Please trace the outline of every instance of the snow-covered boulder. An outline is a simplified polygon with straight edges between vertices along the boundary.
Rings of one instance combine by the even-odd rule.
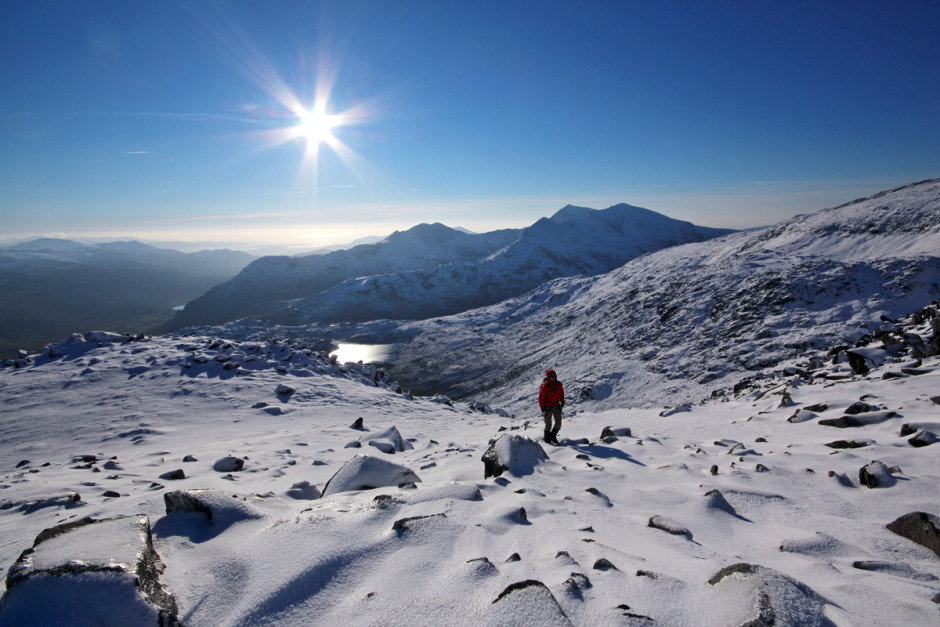
[[[881,461],[876,460],[863,467],[859,471],[859,482],[869,488],[890,487],[894,485],[896,481],[892,475],[890,469]]]
[[[753,599],[754,603],[743,603],[729,609],[734,613],[741,613],[737,616],[728,616],[723,624],[774,625],[829,625],[833,623],[824,615],[826,600],[804,583],[773,569],[745,563],[738,563],[722,569],[709,580],[709,584],[723,589],[729,594],[741,599]]]
[[[492,603],[492,616],[485,623],[489,625],[511,626],[523,624],[561,626],[573,624],[546,585],[537,580],[525,580],[510,585],[502,591]]]
[[[412,444],[403,438],[395,426],[393,426],[377,434],[369,434],[362,436],[359,440],[360,443],[369,445],[377,448],[384,453],[391,454],[414,449]]]
[[[322,495],[324,497],[343,492],[395,486],[395,487],[408,483],[421,482],[420,478],[409,468],[377,458],[361,454],[355,456],[334,474],[324,487]]]
[[[307,481],[302,481],[293,484],[291,488],[285,492],[288,497],[299,500],[312,500],[319,499],[321,495],[320,491],[316,487]]]
[[[0,602],[0,625],[73,625],[90,624],[110,626],[137,625],[179,625],[177,603],[158,578],[166,568],[153,548],[148,516],[138,515],[104,520],[84,519],[44,530],[37,537],[32,547],[25,550],[8,572],[6,582],[7,591]]]
[[[534,472],[535,466],[541,462],[548,459],[547,455],[537,442],[519,435],[504,434],[493,443],[482,456],[482,460],[485,466],[484,478],[499,476],[506,471],[515,476],[523,476]]]
[[[243,498],[210,489],[195,489],[168,492],[164,494],[164,501],[167,515],[177,511],[188,512],[198,512],[204,514],[210,523],[218,527],[225,527],[239,521],[262,518],[262,514],[245,502]]]

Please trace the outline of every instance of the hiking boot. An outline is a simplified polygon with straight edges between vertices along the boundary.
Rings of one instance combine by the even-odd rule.
[[[551,432],[547,429],[545,430],[544,431],[544,440],[545,442],[550,444],[552,443]]]
[[[550,437],[550,443],[555,444],[559,444],[557,437],[559,430],[560,429],[556,428],[551,430],[548,434]]]

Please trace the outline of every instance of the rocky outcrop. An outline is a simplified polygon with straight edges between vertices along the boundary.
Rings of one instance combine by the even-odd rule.
[[[138,515],[104,520],[84,519],[44,530],[37,537],[32,547],[24,551],[8,573],[6,581],[7,590],[0,604],[0,623],[5,625],[54,624],[149,625],[179,625],[177,603],[159,579],[165,567],[153,547],[148,516]]]

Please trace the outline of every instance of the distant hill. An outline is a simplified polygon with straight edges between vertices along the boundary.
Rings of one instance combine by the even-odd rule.
[[[424,224],[393,234],[378,243],[322,255],[298,258],[267,257],[257,260],[227,284],[216,287],[178,312],[164,330],[224,323],[248,316],[286,324],[362,321],[377,319],[423,319],[488,305],[523,293],[546,281],[563,276],[599,274],[610,270],[636,257],[668,246],[706,240],[733,231],[701,227],[644,209],[622,204],[602,210],[568,206],[524,229],[475,234],[437,224]]]
[[[699,242],[730,233],[730,229],[708,228],[677,220],[649,210],[624,204],[601,210],[571,206],[564,207],[550,218],[543,218],[521,231],[515,241],[493,254],[470,261],[441,264],[431,268],[350,279],[335,287],[292,305],[282,320],[288,322],[333,322],[383,319],[421,319],[452,314],[495,303],[524,293],[552,279],[577,275],[588,276],[607,272],[635,258],[657,250],[691,242]]]
[[[172,330],[195,325],[218,324],[247,317],[265,317],[283,307],[283,301],[313,296],[350,278],[430,268],[443,264],[472,261],[492,254],[515,240],[519,233],[515,230],[503,230],[482,234],[467,234],[438,223],[418,225],[406,231],[397,231],[377,243],[360,245],[350,249],[300,257],[270,256],[257,259],[231,280],[214,288],[202,296],[188,303],[183,311],[178,312],[164,329]]]
[[[35,350],[49,342],[60,341],[73,332],[106,327],[136,333],[150,329],[170,317],[172,309],[219,283],[230,278],[254,258],[246,253],[227,250],[204,251],[188,254],[173,250],[156,248],[137,242],[118,242],[88,246],[67,240],[45,238],[21,243],[0,250],[0,357],[14,356],[18,349]]]

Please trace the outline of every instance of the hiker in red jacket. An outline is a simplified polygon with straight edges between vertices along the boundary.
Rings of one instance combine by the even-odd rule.
[[[560,430],[562,421],[562,409],[565,403],[563,386],[553,369],[548,369],[539,392],[539,403],[545,422],[544,439],[546,443],[558,444],[557,435]],[[551,424],[554,418],[554,426]]]

